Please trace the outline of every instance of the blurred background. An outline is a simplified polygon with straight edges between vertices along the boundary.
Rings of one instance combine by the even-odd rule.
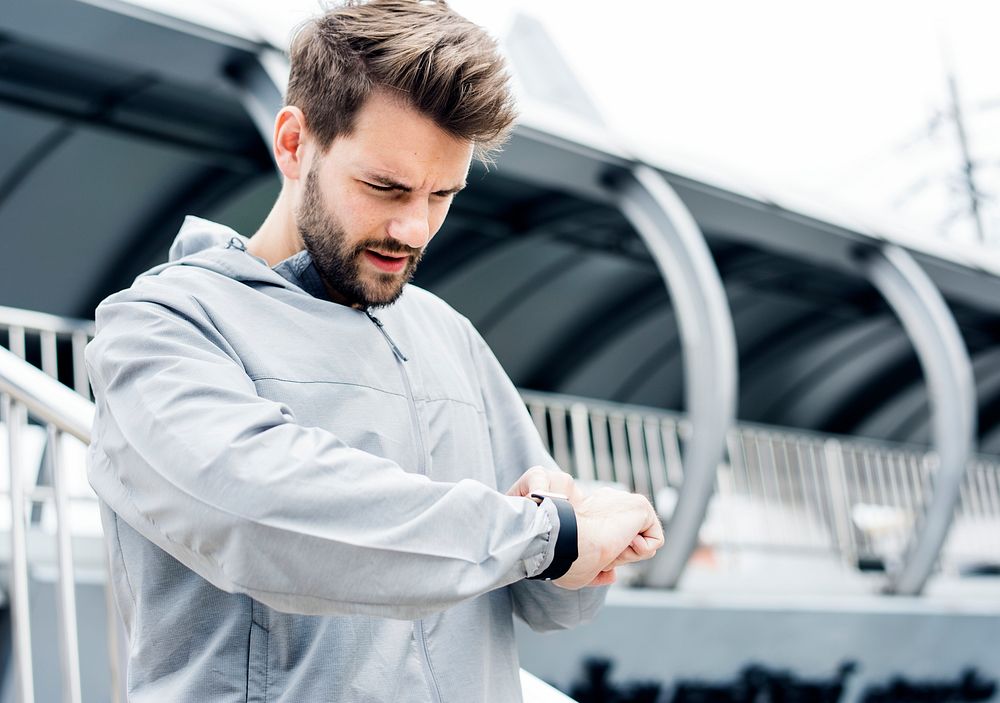
[[[456,2],[452,5],[499,37],[510,59],[523,120],[494,166],[477,167],[418,271],[416,283],[441,296],[478,326],[517,385],[540,433],[558,463],[583,481],[615,484],[650,496],[667,527],[667,544],[655,560],[622,575],[597,621],[567,633],[519,632],[523,668],[582,701],[986,701],[996,696],[1000,618],[1000,141],[1000,9],[988,2],[700,3]],[[270,129],[288,75],[284,50],[295,25],[320,9],[315,2],[13,0],[0,10],[0,342],[2,504],[0,562],[8,581],[1,621],[2,700],[27,700],[15,681],[32,680],[36,700],[106,700],[118,690],[121,632],[106,604],[101,526],[83,468],[92,404],[82,357],[98,302],[165,258],[184,215],[197,214],[251,236],[270,208],[280,185],[269,154]]]

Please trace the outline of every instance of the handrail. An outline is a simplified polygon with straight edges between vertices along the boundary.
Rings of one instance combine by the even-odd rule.
[[[5,349],[0,348],[0,393],[8,394],[21,403],[36,417],[89,444],[95,405],[80,395]]]
[[[67,433],[89,445],[95,406],[91,402],[9,351],[0,347],[0,395],[4,420],[9,434],[10,503],[11,507],[11,604],[15,666],[18,676],[18,700],[27,703],[34,700],[33,672],[31,651],[27,548],[24,502],[32,488],[24,485],[21,475],[20,436],[26,427],[28,413],[47,424],[48,456],[55,500],[58,565],[58,586],[59,652],[62,672],[63,700],[67,703],[78,703],[82,700],[77,635],[75,586],[64,467],[60,459],[61,434]],[[114,700],[118,700],[117,631],[117,621],[110,610],[108,616],[110,662]],[[17,319],[27,326],[48,322],[72,322],[46,316],[26,314]],[[62,328],[79,334],[87,328],[82,325],[66,324]]]
[[[59,334],[70,334],[76,332],[83,332],[93,337],[95,325],[93,321],[65,317],[34,311],[4,306],[0,306],[0,325],[7,325],[21,327],[32,330],[53,332]]]

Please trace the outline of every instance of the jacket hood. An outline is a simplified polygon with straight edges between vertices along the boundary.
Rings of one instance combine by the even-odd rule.
[[[187,215],[169,251],[169,261],[174,262],[180,259],[200,253],[217,246],[225,246],[233,237],[245,243],[249,240],[226,226],[194,216]]]
[[[286,287],[294,287],[290,282],[273,270],[264,259],[250,254],[246,250],[249,239],[229,227],[194,216],[187,215],[169,251],[168,261],[151,269],[146,273],[154,275],[174,266],[190,266],[209,270],[243,282],[271,284]]]

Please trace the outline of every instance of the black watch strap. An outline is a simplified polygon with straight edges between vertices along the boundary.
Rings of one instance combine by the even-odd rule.
[[[579,555],[578,549],[577,523],[574,509],[568,499],[554,495],[537,493],[530,497],[543,500],[551,500],[555,505],[560,525],[554,551],[554,557],[551,563],[543,572],[528,578],[534,580],[553,580],[562,577],[570,568]]]

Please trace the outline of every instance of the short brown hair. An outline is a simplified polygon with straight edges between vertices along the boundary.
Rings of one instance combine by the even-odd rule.
[[[351,132],[356,114],[375,89],[383,88],[399,94],[413,107],[451,135],[474,142],[476,157],[484,161],[505,141],[516,117],[506,66],[495,41],[483,29],[454,12],[443,0],[374,0],[366,3],[353,0],[301,25],[292,41],[290,50],[291,70],[285,103],[302,109],[308,126],[322,148],[327,149],[334,138]]]

